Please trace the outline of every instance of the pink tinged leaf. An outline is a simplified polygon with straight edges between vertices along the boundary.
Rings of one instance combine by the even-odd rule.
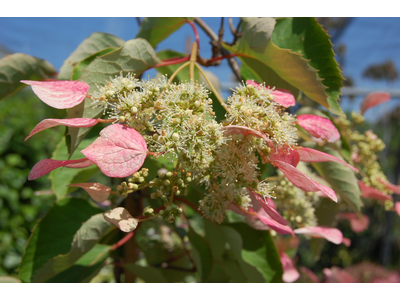
[[[400,217],[400,202],[396,202],[394,206],[395,210]]]
[[[98,119],[81,118],[72,118],[70,119],[46,119],[42,121],[38,124],[35,127],[31,132],[25,139],[25,141],[32,136],[37,133],[46,129],[57,126],[62,125],[70,127],[91,127],[97,124],[98,123]]]
[[[351,245],[351,240],[347,238],[343,237],[342,243],[347,247],[350,247]]]
[[[43,176],[47,174],[53,170],[64,166],[68,167],[70,165],[74,166],[78,165],[78,166],[83,164],[81,163],[87,163],[88,160],[85,158],[77,160],[62,160],[46,159],[42,160],[35,164],[33,168],[31,170],[28,177],[28,180],[33,180]]]
[[[313,236],[311,237],[320,238],[324,238],[329,241],[335,244],[341,244],[343,239],[343,236],[341,231],[335,228],[332,228],[317,226],[315,227],[305,227],[296,229],[293,231],[297,234],[307,234]]]
[[[83,150],[81,151],[86,157],[94,162],[106,176],[121,178],[128,176],[136,172],[142,166],[147,155],[148,150],[144,138],[135,130],[125,125],[119,124],[113,124],[103,129],[100,133],[100,137],[96,139],[93,143]]]
[[[116,208],[111,210],[104,213],[103,214],[105,220],[117,226],[121,231],[126,232],[130,232],[136,229],[136,228],[138,224],[138,220],[132,217],[126,209],[122,207],[118,207]]]
[[[296,105],[296,102],[294,97],[292,93],[289,91],[285,89],[274,89],[276,90],[271,90],[271,94],[275,97],[274,98],[273,100],[282,106],[287,107],[285,108]],[[257,89],[260,85],[259,83],[255,82],[252,80],[247,80],[245,84],[250,85],[257,87]]]
[[[89,89],[89,85],[85,82],[73,81],[36,81],[22,80],[21,82],[32,86],[33,91],[43,102],[52,107],[59,109],[64,109],[73,107],[79,104],[84,100]]]
[[[310,192],[315,192],[320,191],[324,193],[328,197],[337,203],[337,197],[334,191],[330,188],[316,182],[300,171],[291,165],[281,161],[275,161],[274,163],[284,174],[291,183],[295,186],[305,191]]]
[[[346,271],[337,267],[333,267],[330,269],[327,268],[323,269],[323,272],[326,277],[326,283],[356,283],[357,281]]]
[[[247,190],[253,203],[257,203],[260,204],[262,209],[274,220],[279,223],[283,225],[287,225],[288,221],[283,218],[275,208],[270,205],[266,203],[266,201],[263,196],[247,188]]]
[[[291,92],[285,89],[276,89],[271,92],[271,93],[274,97],[274,101],[283,106],[287,108],[291,106],[297,105],[296,104],[295,98]]]
[[[64,166],[67,168],[85,168],[93,165],[95,163],[86,158],[82,158],[84,159],[76,160],[76,161],[71,163],[67,165]]]
[[[386,92],[371,92],[373,93],[369,93],[364,99],[361,104],[361,113],[364,114],[368,109],[373,107],[377,105],[382,103],[387,102],[390,100],[390,94]]]
[[[317,276],[310,270],[304,267],[300,267],[300,272],[304,274],[310,278],[314,283],[320,283],[320,282]]]
[[[84,189],[89,194],[91,198],[97,202],[103,202],[107,200],[110,194],[111,188],[100,183],[74,183],[76,184],[71,184],[67,186],[74,187],[78,187]]]
[[[386,181],[382,180],[384,179],[379,178],[378,180],[383,184],[384,184],[386,188],[392,191],[396,194],[400,194],[400,186],[398,185],[391,184],[390,182]]]
[[[336,157],[331,155],[311,148],[300,147],[297,149],[297,153],[298,151],[300,157],[300,161],[313,163],[330,161],[332,162],[336,162],[346,166],[352,169],[353,171],[358,172],[358,170],[354,167],[340,159]]]
[[[362,214],[362,218],[363,220],[360,219],[356,213],[339,213],[338,216],[340,218],[348,220],[350,223],[351,228],[353,232],[358,233],[363,231],[368,227],[369,223],[369,219],[366,215]]]
[[[285,234],[290,234],[294,237],[295,236],[293,230],[290,226],[281,224],[273,219],[262,209],[260,209],[257,213],[257,218],[270,228],[280,234],[287,235]]]
[[[362,195],[361,193],[361,197],[366,198],[383,201],[389,200],[393,200],[393,197],[390,195],[385,194],[371,187],[366,185],[363,181],[359,180],[358,182]]]
[[[329,119],[314,115],[306,114],[304,115],[300,115],[297,117],[298,123],[300,126],[313,136],[327,141],[333,143],[340,139],[340,133],[334,125]]]
[[[296,167],[301,159],[299,154],[296,150],[287,148],[287,149],[282,148],[284,147],[278,148],[274,147],[271,151],[268,157],[271,161],[282,161],[291,165],[294,167]]]
[[[288,255],[285,252],[281,251],[279,253],[281,264],[282,264],[283,272],[282,280],[287,283],[291,283],[297,280],[300,276],[299,272],[297,270],[294,266],[292,261]]]
[[[269,147],[274,147],[273,143],[265,134],[261,132],[245,126],[233,125],[229,125],[222,128],[223,132],[227,135],[231,135],[238,134],[247,136],[248,135],[252,135],[256,137],[264,139]]]

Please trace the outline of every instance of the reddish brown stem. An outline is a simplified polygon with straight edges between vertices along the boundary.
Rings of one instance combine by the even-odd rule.
[[[207,60],[206,59],[205,65],[211,64],[212,62],[224,59],[227,59],[239,56],[246,56],[239,53],[232,53],[230,54],[221,56]]]
[[[187,200],[183,198],[177,197],[175,197],[174,200],[184,203],[189,206],[200,214],[203,215],[204,215],[194,204]]]
[[[153,68],[161,67],[171,65],[182,63],[188,61],[190,58],[190,56],[185,56],[187,57],[179,58],[173,58],[165,60],[164,60],[160,63],[152,67]]]
[[[116,243],[112,245],[110,249],[112,250],[110,251],[113,251],[125,244],[125,243],[131,239],[134,235],[135,231],[131,231],[133,232],[130,232],[126,235],[120,240]]]
[[[192,28],[194,32],[198,50],[200,50],[199,35],[196,27],[194,23],[190,21],[188,21],[189,24]]]

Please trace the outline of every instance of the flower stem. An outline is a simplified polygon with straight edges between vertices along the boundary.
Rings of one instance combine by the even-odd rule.
[[[190,62],[187,62],[185,63],[181,66],[173,73],[168,81],[168,84],[171,84],[173,80],[180,71],[184,68],[190,64]]]
[[[194,68],[196,63],[197,51],[197,43],[194,42],[192,45],[192,49],[190,57],[190,68],[189,70],[190,80],[194,82]]]
[[[230,111],[229,110],[227,106],[212,84],[204,72],[199,65],[200,64],[195,64],[207,82],[212,91],[213,92],[220,103],[226,111]]]

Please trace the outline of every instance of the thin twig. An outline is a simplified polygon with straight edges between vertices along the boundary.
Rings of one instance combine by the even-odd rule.
[[[218,41],[218,37],[216,33],[201,19],[196,17],[194,20],[202,29],[212,40],[213,41]],[[240,68],[240,67],[238,63],[234,57],[228,59],[228,62],[235,76],[238,81],[241,81]],[[221,54],[223,55],[227,55],[230,53],[225,48],[221,47]]]
[[[136,17],[136,19],[138,23],[139,26],[141,26],[142,22],[140,18],[141,17]]]
[[[236,33],[236,31],[233,24],[233,20],[232,17],[229,17],[229,26],[232,34],[235,35]]]

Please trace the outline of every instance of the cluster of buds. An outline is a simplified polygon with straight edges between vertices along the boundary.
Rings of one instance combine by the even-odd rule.
[[[122,198],[126,198],[129,193],[132,193],[147,186],[146,178],[149,174],[149,170],[146,168],[142,168],[140,171],[136,172],[128,179],[128,184],[125,180],[119,185],[117,187],[117,194],[121,196]]]

